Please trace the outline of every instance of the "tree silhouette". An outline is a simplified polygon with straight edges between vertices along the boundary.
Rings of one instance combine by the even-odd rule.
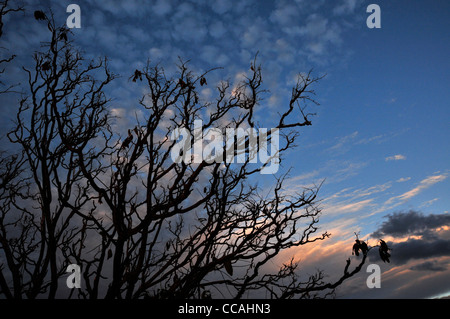
[[[3,20],[5,16],[10,14],[16,12],[24,11],[24,8],[20,6],[11,8],[9,5],[8,0],[0,1],[0,38],[3,36],[4,20]],[[15,55],[8,55],[7,57],[3,57],[3,53],[9,50],[4,47],[0,47],[1,56],[0,59],[0,75],[4,74],[5,68],[4,70],[4,65],[12,61],[15,57]],[[10,87],[0,89],[0,94],[4,93],[8,93],[14,85],[8,86]],[[3,83],[0,79],[0,86],[3,86]]]
[[[298,265],[291,260],[273,274],[263,268],[283,250],[324,240],[331,235],[326,232],[317,234],[320,212],[317,197],[320,185],[292,195],[283,190],[284,175],[274,178],[273,192],[265,194],[257,187],[256,178],[268,163],[254,165],[248,155],[243,163],[219,162],[205,160],[174,162],[171,155],[177,143],[170,134],[180,127],[188,128],[192,145],[197,140],[193,121],[203,118],[202,131],[213,128],[226,132],[226,128],[259,128],[253,117],[263,91],[261,67],[254,58],[248,76],[236,88],[224,80],[218,87],[216,101],[201,101],[196,87],[209,85],[206,80],[213,70],[197,75],[181,59],[176,76],[168,77],[162,68],[149,63],[141,70],[131,71],[133,80],[141,79],[149,91],[138,100],[143,116],[130,127],[126,139],[112,130],[113,116],[110,111],[105,87],[117,77],[109,70],[107,58],[87,62],[72,43],[70,31],[56,26],[51,15],[46,15],[48,26],[51,39],[44,43],[45,52],[34,53],[34,69],[22,68],[28,77],[27,94],[20,99],[14,128],[8,135],[9,141],[18,151],[12,155],[2,154],[0,165],[0,295],[8,298],[67,297],[68,288],[61,282],[68,264],[76,263],[82,267],[82,289],[70,290],[70,298],[243,298],[249,293],[265,291],[273,298],[312,297],[323,291],[330,293],[346,279],[358,272],[366,260],[366,252],[357,267],[349,273],[350,259],[346,263],[343,276],[335,282],[325,283],[322,271],[312,276],[305,282],[298,281]],[[313,86],[320,78],[299,74],[288,105],[280,114],[275,126],[282,136],[278,154],[281,161],[285,151],[293,146],[300,128],[312,124],[304,102],[315,102]],[[248,136],[233,141],[233,156],[254,151]],[[270,142],[274,131],[268,131],[265,136]],[[256,152],[263,146],[258,142]]]

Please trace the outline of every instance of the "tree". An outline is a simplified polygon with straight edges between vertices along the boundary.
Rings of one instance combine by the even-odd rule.
[[[12,156],[2,155],[0,205],[0,256],[5,263],[0,264],[0,294],[8,298],[62,297],[68,288],[58,283],[69,263],[82,267],[83,289],[76,289],[79,298],[189,298],[226,297],[241,298],[252,292],[266,291],[274,298],[310,297],[322,291],[332,292],[337,286],[360,270],[366,259],[366,252],[357,268],[349,273],[350,259],[346,263],[343,276],[333,283],[325,283],[321,272],[300,283],[297,276],[297,264],[291,260],[276,273],[267,273],[263,267],[285,249],[310,244],[330,237],[328,232],[317,234],[320,211],[317,200],[320,185],[291,196],[282,191],[285,175],[275,178],[272,193],[264,194],[257,186],[257,177],[273,158],[254,166],[250,154],[263,148],[263,137],[269,142],[279,133],[281,140],[276,156],[282,161],[284,152],[293,146],[301,127],[312,125],[310,113],[306,113],[305,100],[315,103],[313,85],[322,78],[300,73],[287,107],[281,112],[274,128],[267,132],[259,130],[254,116],[263,91],[261,67],[255,59],[251,64],[248,77],[236,87],[225,81],[218,86],[216,101],[201,101],[198,86],[208,85],[206,79],[214,69],[197,76],[181,59],[176,75],[168,77],[162,68],[148,62],[145,68],[134,71],[133,85],[144,82],[149,91],[138,101],[143,114],[124,138],[111,130],[114,117],[108,109],[107,86],[116,76],[109,70],[107,59],[86,62],[72,43],[70,30],[56,26],[51,14],[43,23],[48,23],[50,41],[45,44],[46,51],[34,54],[34,69],[23,68],[28,77],[27,90],[29,94],[20,100],[15,127],[8,135],[9,141],[20,150]],[[197,119],[203,119],[201,132],[213,129],[226,135],[226,129],[255,129],[257,144],[249,134],[237,139],[223,148],[223,154],[248,154],[242,163],[202,160],[187,156],[187,148],[178,150],[179,140],[172,135],[179,128],[186,128],[191,146],[198,140],[195,124]],[[173,161],[175,149],[185,161]]]
[[[4,21],[4,16],[5,16],[11,13],[23,11],[25,10],[21,6],[12,8],[8,5],[9,0],[4,0],[6,1],[0,1],[0,39],[3,35]],[[15,55],[10,55],[6,57],[0,57],[0,75],[4,73],[5,70],[4,70],[3,66],[11,61],[15,58]],[[10,90],[13,86],[11,86],[5,89],[0,89],[0,94],[9,92]],[[3,51],[7,51],[7,48],[1,47],[0,50]],[[0,80],[0,85],[3,86],[3,84]]]
[[[53,20],[47,20],[52,39],[43,45],[47,46],[48,52],[34,54],[35,67],[33,71],[23,68],[28,77],[29,97],[23,97],[20,101],[16,119],[16,127],[8,135],[9,140],[19,151],[12,157],[14,161],[2,171],[2,205],[0,221],[0,239],[2,254],[10,271],[7,275],[3,274],[5,265],[1,265],[0,285],[5,296],[35,298],[45,292],[49,298],[54,298],[58,289],[58,279],[64,274],[69,260],[64,258],[69,251],[75,259],[80,257],[77,251],[83,244],[85,234],[89,226],[86,220],[76,219],[78,210],[85,206],[88,199],[88,185],[83,184],[83,175],[78,166],[76,157],[67,141],[61,138],[69,134],[74,142],[83,140],[87,146],[100,131],[107,132],[106,118],[99,117],[104,109],[106,102],[101,88],[112,80],[113,76],[107,72],[105,60],[90,64],[81,70],[82,56],[77,52],[72,51],[71,44],[62,40],[61,34],[68,32],[63,28],[56,28]],[[103,69],[105,73],[105,79],[99,82],[90,74]],[[7,283],[8,278],[13,283],[11,288]],[[59,107],[64,108],[63,114],[59,114]]]

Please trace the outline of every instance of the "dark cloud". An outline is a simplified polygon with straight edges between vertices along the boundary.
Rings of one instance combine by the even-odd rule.
[[[412,259],[416,259],[436,257],[445,256],[450,256],[450,240],[438,239],[433,240],[417,239],[410,239],[404,242],[398,243],[392,245],[392,261],[397,264],[403,264]]]
[[[386,236],[401,237],[411,235],[430,235],[432,230],[438,227],[450,225],[450,214],[434,214],[424,215],[423,213],[412,210],[405,212],[397,212],[387,215],[387,219],[381,225],[377,231],[372,234],[373,237],[381,237]]]
[[[412,236],[405,241],[395,243],[387,243],[392,249],[391,262],[398,265],[404,264],[411,260],[420,259],[434,258],[446,256],[450,256],[450,242],[448,235],[448,231],[436,230],[441,227],[450,225],[450,214],[424,214],[417,211],[411,210],[406,212],[397,212],[385,216],[385,220],[381,225],[370,237],[381,238],[386,236],[399,237],[403,237]],[[414,266],[409,269],[416,270],[428,270],[441,271],[447,269],[446,266],[438,265],[433,261],[428,260],[419,265]]]
[[[436,260],[431,260],[413,266],[409,268],[410,270],[419,271],[443,271],[447,270],[447,265],[441,264]]]

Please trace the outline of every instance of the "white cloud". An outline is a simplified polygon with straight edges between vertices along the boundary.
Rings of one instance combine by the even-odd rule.
[[[205,45],[202,50],[200,56],[203,60],[212,65],[223,66],[227,65],[229,61],[228,57],[219,47],[210,45]]]
[[[164,52],[159,48],[154,47],[149,50],[150,59],[154,60],[158,60],[162,58],[164,56]]]
[[[361,201],[346,203],[341,203],[338,205],[334,204],[334,205],[323,210],[328,214],[331,213],[350,213],[360,211],[364,208],[366,208],[373,203],[373,199],[366,199]]]
[[[315,38],[323,35],[327,33],[328,27],[328,19],[318,14],[314,13],[315,14],[311,14],[307,19],[307,22],[305,26],[301,27],[299,30],[300,35],[304,35]]]
[[[328,197],[323,200],[325,214],[346,213],[351,213],[361,211],[368,213],[370,212],[370,208],[376,205],[375,201],[376,199],[375,194],[382,193],[391,188],[392,184],[391,182],[387,182],[387,183],[376,185],[370,187],[357,189],[349,188],[344,189]]]
[[[213,37],[217,39],[223,36],[226,32],[227,31],[222,21],[216,21],[209,26],[209,34]]]
[[[343,0],[342,2],[333,9],[333,13],[337,15],[350,14],[354,12],[356,7],[358,3],[358,0]]]
[[[277,23],[281,25],[292,25],[292,20],[298,17],[297,9],[296,6],[290,5],[289,5],[285,3],[278,2],[277,9],[276,9],[272,12],[270,16],[270,20],[275,23]]]
[[[395,160],[395,161],[400,160],[406,160],[406,156],[400,154],[396,154],[398,155],[390,156],[385,158],[386,161],[390,161]]]
[[[337,143],[331,147],[330,146],[329,150],[334,151],[341,150],[354,140],[357,136],[358,135],[358,131],[356,131],[346,136],[340,137],[337,139]]]
[[[232,6],[232,2],[230,1],[223,1],[217,0],[210,3],[213,11],[220,15],[221,15],[227,12]]]
[[[377,193],[383,192],[388,189],[391,188],[392,184],[391,182],[386,182],[386,183],[373,186],[366,188],[358,189],[344,196],[347,197],[358,198],[363,197],[370,196]]]
[[[319,184],[321,180],[320,179],[318,175],[319,175],[319,170],[312,170],[314,171],[304,173],[290,178],[286,180],[284,185],[286,190],[286,192],[291,193],[295,190],[298,190],[299,188],[306,187],[314,187],[315,184]]]
[[[447,174],[440,174],[436,175],[430,176],[421,181],[418,185],[409,191],[402,194],[398,196],[392,197],[386,201],[386,204],[390,204],[396,201],[398,202],[396,206],[416,196],[424,190],[430,187],[435,184],[444,180],[447,178]]]
[[[439,198],[435,198],[430,200],[429,200],[423,203],[420,207],[421,208],[430,206],[435,202],[439,200]]]
[[[394,97],[394,98],[389,99],[388,102],[390,104],[395,103],[397,99],[397,98]]]
[[[153,5],[152,10],[153,12],[160,16],[164,16],[165,15],[171,11],[171,6],[169,1],[163,0],[159,0]]]
[[[176,41],[198,42],[202,41],[207,33],[207,29],[203,23],[201,19],[197,19],[197,17],[193,16],[188,16],[181,20],[177,19],[172,19],[174,23],[174,31],[172,35]]]
[[[387,135],[385,134],[382,134],[374,136],[367,138],[363,138],[356,142],[355,144],[368,144],[375,141],[378,141]]]

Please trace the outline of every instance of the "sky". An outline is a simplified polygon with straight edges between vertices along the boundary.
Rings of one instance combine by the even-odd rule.
[[[449,130],[450,110],[450,2],[446,0],[370,0],[223,1],[112,1],[18,1],[24,5],[27,11],[8,16],[0,44],[18,56],[3,74],[10,83],[24,83],[24,72],[20,67],[29,65],[31,56],[47,33],[45,24],[37,24],[32,15],[34,10],[51,8],[57,22],[64,23],[69,14],[65,10],[70,3],[78,3],[81,9],[81,28],[72,30],[74,43],[83,50],[87,58],[108,57],[110,69],[121,76],[111,84],[112,108],[123,117],[123,124],[132,117],[143,87],[129,87],[128,78],[136,68],[142,68],[148,60],[161,65],[170,74],[181,56],[194,69],[200,72],[216,67],[224,68],[211,73],[207,83],[216,83],[223,78],[238,82],[245,75],[256,54],[261,67],[266,90],[255,119],[268,127],[278,112],[286,107],[298,73],[312,71],[315,76],[326,75],[315,87],[317,105],[310,103],[308,111],[315,114],[310,127],[302,128],[297,147],[288,151],[278,174],[289,172],[284,191],[293,194],[305,187],[322,183],[320,191],[322,214],[319,231],[331,232],[331,238],[316,245],[283,252],[277,259],[280,264],[294,255],[305,275],[319,268],[327,271],[330,280],[339,276],[351,251],[356,234],[376,246],[378,238],[385,238],[393,248],[391,263],[383,263],[372,253],[367,261],[381,266],[381,288],[368,289],[366,267],[336,292],[337,298],[430,298],[450,295],[450,165]],[[3,136],[16,112],[17,94],[0,95],[0,132]],[[381,8],[381,28],[368,28],[366,7],[374,2]],[[204,99],[214,95],[210,85],[201,92]],[[273,181],[264,176],[261,182],[269,189]]]

